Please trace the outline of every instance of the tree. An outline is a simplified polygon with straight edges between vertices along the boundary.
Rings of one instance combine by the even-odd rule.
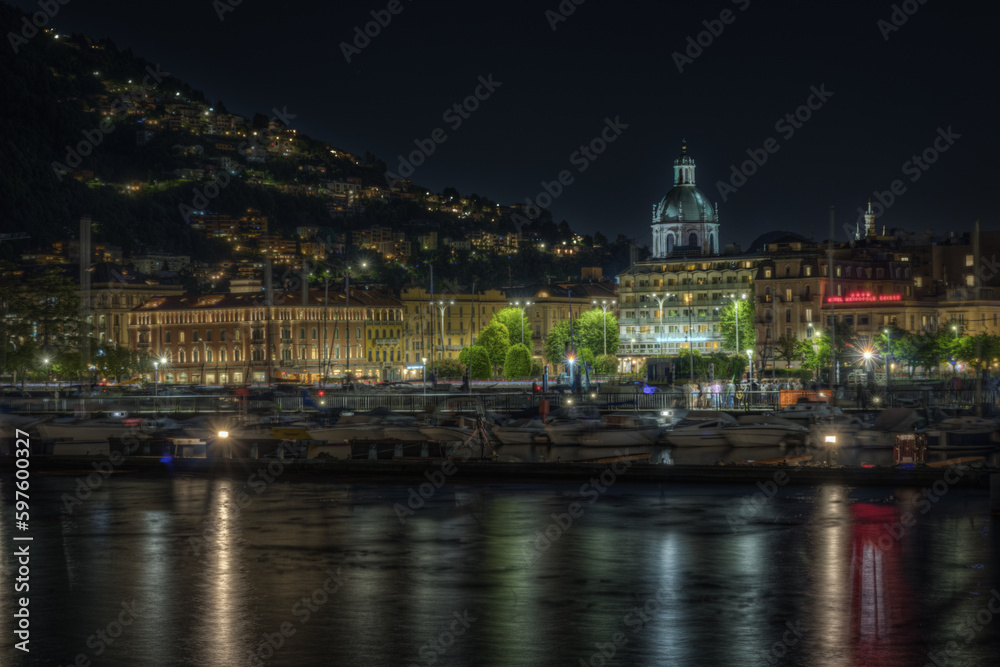
[[[471,379],[478,380],[484,380],[492,378],[492,371],[490,358],[486,349],[480,345],[475,345],[468,348],[469,352],[468,357],[468,366]]]
[[[500,310],[493,315],[490,324],[498,323],[505,325],[509,333],[509,339],[510,345],[519,344],[523,342],[530,342],[532,331],[528,318],[522,314],[521,308],[509,307]]]
[[[573,323],[573,335],[575,347],[579,350],[584,347],[590,348],[595,354],[604,354],[605,344],[608,354],[617,354],[619,342],[619,329],[618,320],[610,308],[605,316],[603,309],[595,307],[591,310],[583,312]]]
[[[553,374],[558,371],[557,366],[565,366],[567,349],[569,341],[570,323],[568,320],[563,320],[556,323],[549,332],[545,342],[544,351],[545,359],[552,367]]]
[[[756,334],[754,306],[751,299],[740,299],[724,307],[720,314],[720,328],[723,338],[723,347],[738,354],[747,349],[755,349],[756,341]],[[737,349],[737,329],[736,324],[738,311],[739,331],[738,341],[740,349]]]
[[[801,354],[798,339],[792,334],[785,333],[775,341],[775,358],[787,361],[786,366],[790,366],[793,362],[801,359]]]
[[[460,363],[467,367],[469,366],[470,345],[465,347],[463,347],[459,353],[459,357],[458,359]]]
[[[477,345],[482,347],[488,354],[491,365],[496,372],[501,368],[506,358],[507,352],[510,347],[510,340],[508,328],[503,324],[498,322],[490,325],[482,329],[479,336]]]
[[[428,371],[434,373],[438,379],[446,378],[451,379],[461,378],[465,372],[463,366],[459,361],[452,359],[443,359],[431,361],[428,365]]]
[[[617,357],[611,354],[605,355],[598,355],[595,361],[595,372],[600,376],[605,376],[614,375],[617,371],[619,367],[619,361]]]
[[[531,374],[532,368],[532,359],[530,349],[525,345],[519,343],[511,346],[507,353],[504,364],[504,375],[505,379],[510,380],[525,378]]]

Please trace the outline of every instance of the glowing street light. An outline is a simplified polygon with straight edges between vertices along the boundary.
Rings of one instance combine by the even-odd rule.
[[[48,358],[43,358],[44,378],[45,376],[44,386],[47,390],[48,372],[48,365],[50,361]]]
[[[426,367],[427,359],[425,356],[422,360],[422,376],[423,394],[426,399]]]
[[[748,348],[746,351],[748,357],[749,375],[749,379],[751,383],[753,380],[753,367],[752,358],[754,353],[753,349]]]
[[[441,325],[440,332],[441,346],[440,359],[443,360],[444,346],[444,324],[445,312],[449,306],[454,305],[454,301],[453,300],[447,303],[443,301],[433,302],[432,300],[429,304],[437,306],[441,315]],[[523,338],[523,331],[522,336]]]

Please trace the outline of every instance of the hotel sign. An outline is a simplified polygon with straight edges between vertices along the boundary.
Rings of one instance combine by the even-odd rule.
[[[825,303],[874,303],[902,301],[902,294],[881,294],[877,295],[867,291],[857,291],[849,293],[845,296],[834,296],[826,297]]]

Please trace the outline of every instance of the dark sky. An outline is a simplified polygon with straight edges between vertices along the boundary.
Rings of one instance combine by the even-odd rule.
[[[72,0],[51,23],[57,30],[109,37],[244,115],[284,108],[296,116],[290,126],[358,154],[371,150],[391,164],[439,127],[448,136],[412,177],[437,192],[447,185],[509,204],[533,196],[566,169],[575,179],[550,206],[554,217],[584,232],[625,233],[649,244],[650,209],[672,185],[671,164],[684,137],[698,166],[698,186],[721,207],[722,241],[747,244],[760,233],[783,228],[826,239],[830,205],[837,207],[837,239],[875,190],[886,191],[897,178],[906,189],[879,219],[879,225],[940,232],[969,230],[977,218],[985,229],[1000,229],[995,205],[986,206],[998,180],[995,81],[999,3],[903,2],[913,12],[897,30],[887,31],[894,10],[891,2],[779,2],[718,0],[698,3],[562,1],[575,10],[552,30],[545,10],[559,11],[560,2],[442,3],[401,0],[402,10],[348,63],[339,47],[388,2],[267,2],[244,0],[220,21],[212,1]],[[724,198],[716,184],[772,137],[778,148],[746,183]],[[580,174],[570,155],[599,136],[608,117],[629,126]],[[479,75],[502,84],[455,130],[443,112],[475,91]],[[673,53],[682,52],[726,9],[731,22],[680,73]],[[808,101],[813,86],[833,93],[797,128],[775,123]],[[933,146],[941,128],[959,135],[925,172],[905,163]],[[21,9],[38,10],[33,2],[17,1]]]

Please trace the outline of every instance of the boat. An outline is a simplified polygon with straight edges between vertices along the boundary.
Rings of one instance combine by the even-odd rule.
[[[821,401],[811,401],[800,398],[799,402],[787,406],[781,410],[773,413],[774,416],[789,420],[802,420],[810,422],[840,414],[843,414],[843,410],[835,406],[830,406],[827,402]]]
[[[723,432],[726,427],[738,425],[737,421],[728,413],[715,411],[690,411],[684,418],[670,429],[663,433],[661,438],[672,445],[683,447],[698,447],[729,446]]]
[[[973,416],[962,416],[944,419],[940,422],[927,428],[927,449],[980,448],[990,448],[1000,446],[1000,434],[998,430],[1000,426],[995,420]]]
[[[731,447],[748,447],[779,446],[792,439],[804,440],[809,433],[809,429],[802,425],[780,417],[768,415],[740,415],[737,419],[738,424],[723,428],[722,433],[725,440]]]
[[[111,437],[119,438],[129,435],[145,437],[159,431],[179,429],[180,425],[172,419],[167,418],[145,419],[128,417],[126,413],[118,413],[118,415],[107,418],[84,420],[69,418],[59,418],[39,423],[35,426],[43,439],[66,439],[84,441],[106,441]]]
[[[661,421],[653,417],[633,413],[631,414],[612,414],[606,415],[593,427],[583,432],[580,436],[577,444],[590,447],[621,447],[650,446],[656,443],[660,435],[665,428]]]
[[[549,442],[544,423],[540,417],[533,417],[529,418],[513,419],[502,425],[493,427],[492,432],[502,445],[544,444]]]

